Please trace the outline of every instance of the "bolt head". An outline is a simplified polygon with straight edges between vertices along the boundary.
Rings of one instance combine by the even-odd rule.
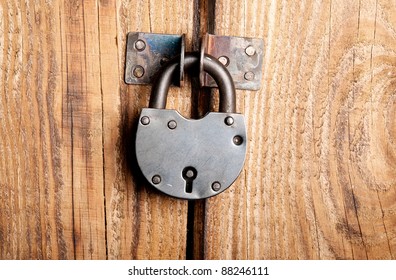
[[[161,183],[161,177],[158,175],[154,175],[152,178],[152,183],[157,185],[157,184]]]
[[[218,59],[220,62],[221,63],[225,66],[227,67],[229,64],[229,58],[226,56],[220,56]]]
[[[244,76],[245,79],[249,81],[254,80],[255,76],[255,74],[253,72],[249,71],[250,72],[246,72]]]
[[[177,125],[176,121],[172,120],[168,122],[168,128],[173,130],[174,129],[178,126]]]
[[[221,184],[220,183],[216,181],[216,183],[215,181],[212,185],[212,189],[217,192],[218,191],[221,189]]]
[[[133,70],[133,74],[136,78],[140,78],[143,77],[143,76],[145,72],[143,67],[139,65],[136,65]]]
[[[234,124],[234,119],[230,116],[229,116],[225,118],[225,121],[226,125],[230,126]]]
[[[136,50],[141,51],[143,51],[145,49],[146,45],[146,43],[142,40],[138,39],[140,40],[138,40],[135,42],[135,46]]]
[[[141,124],[144,125],[148,125],[150,122],[150,118],[147,116],[143,116],[140,121],[141,121]]]
[[[253,56],[256,52],[254,47],[253,46],[249,46],[245,49],[245,53],[249,56]]]

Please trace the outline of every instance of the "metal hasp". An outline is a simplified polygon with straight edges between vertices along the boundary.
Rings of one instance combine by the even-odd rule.
[[[263,58],[263,49],[264,43],[262,39],[255,38],[222,36],[205,34],[201,43],[201,49],[200,83],[201,87],[217,87],[216,82],[207,74],[203,72],[202,65],[203,57],[206,53],[216,58],[226,67],[234,82],[236,89],[251,90],[259,90],[261,85],[261,81]],[[177,56],[179,56],[178,76],[174,78],[173,84],[180,86],[183,84],[183,68],[185,48],[185,35],[160,34],[137,32],[130,32],[127,36],[126,65],[125,68],[125,82],[128,84],[152,84],[159,69],[167,62]]]
[[[127,36],[126,65],[125,66],[125,83],[130,84],[152,84],[155,78],[157,73],[163,65],[176,56],[180,55],[180,65],[177,78],[175,76],[175,84],[181,86],[183,81],[183,68],[185,48],[185,35],[158,34],[139,32],[130,32]]]
[[[263,48],[264,44],[263,39],[242,37],[220,36],[216,35],[206,34],[203,38],[201,46],[201,55],[204,53],[209,54],[217,58],[222,64],[226,66],[232,77],[235,84],[235,88],[247,90],[259,90],[261,86],[261,81],[263,58]],[[216,87],[215,81],[208,75],[202,72],[200,78],[201,86],[210,87]]]
[[[209,55],[204,55],[202,62],[203,70],[211,75],[218,84],[220,97],[219,112],[210,112],[201,119],[187,119],[180,115],[177,111],[165,109],[168,90],[173,76],[177,73],[179,57],[175,58],[164,66],[153,86],[150,101],[150,108],[144,108],[141,113],[137,130],[135,147],[137,162],[144,176],[150,184],[162,192],[174,197],[185,199],[203,199],[219,194],[228,188],[236,180],[243,168],[245,159],[247,142],[246,129],[243,115],[235,113],[236,107],[235,88],[231,77],[226,68],[215,58]],[[200,53],[186,53],[184,62],[185,70],[192,69],[197,74],[200,66]]]

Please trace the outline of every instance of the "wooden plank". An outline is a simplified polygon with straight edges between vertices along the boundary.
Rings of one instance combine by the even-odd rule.
[[[395,55],[395,1],[307,1],[239,1],[217,0],[216,5],[216,34],[241,36],[264,37],[265,43],[263,86],[259,92],[238,92],[238,110],[245,114],[249,133],[248,154],[244,172],[232,188],[220,196],[208,200],[206,204],[204,257],[210,259],[391,259],[395,257],[396,187],[395,126]]]
[[[186,33],[186,45],[189,50],[192,42],[193,6],[190,1],[100,1],[99,17],[100,21],[100,44],[104,123],[104,151],[107,225],[108,259],[184,259],[186,255],[187,215],[187,202],[173,199],[154,191],[140,174],[134,155],[134,134],[141,108],[148,106],[148,100],[150,92],[150,86],[128,86],[123,82],[126,36],[128,32],[135,31],[177,34]],[[175,108],[184,115],[189,116],[191,109],[189,80],[187,80],[183,89],[171,88],[168,98],[168,108]]]
[[[0,185],[0,257],[6,259],[74,259],[157,259],[186,258],[187,202],[168,198],[154,191],[142,178],[132,156],[133,133],[139,110],[147,105],[150,86],[127,86],[122,82],[124,62],[126,33],[130,31],[144,31],[181,34],[186,32],[187,48],[192,46],[193,5],[186,0],[181,3],[162,1],[77,1],[26,1],[21,4],[8,1],[0,4],[0,26],[3,31],[0,35],[1,94],[0,105],[1,126],[0,135]],[[171,89],[167,104],[188,116],[191,110],[188,80],[184,89]]]
[[[394,142],[394,135],[390,133],[395,126],[394,117],[391,115],[395,108],[395,80],[391,77],[395,67],[395,53],[396,41],[394,28],[396,21],[395,13],[396,7],[395,3],[390,1],[362,1],[359,11],[359,27],[358,39],[359,43],[355,49],[354,57],[354,91],[352,97],[349,101],[350,110],[349,117],[349,137],[353,144],[350,150],[350,156],[355,162],[350,167],[353,172],[352,187],[353,193],[356,197],[356,210],[359,221],[359,226],[362,230],[362,237],[368,259],[395,259],[395,248],[396,219],[394,213],[389,215],[389,211],[395,209],[396,182],[395,155],[396,151],[388,146]]]
[[[394,259],[396,247],[396,157],[395,94],[396,4],[389,0],[363,0],[349,3],[339,0],[290,2],[285,0],[273,1],[215,1],[216,34],[265,38],[263,88],[258,92],[238,91],[238,111],[245,113],[250,138],[245,170],[232,188],[219,196],[191,206],[191,228],[196,230],[190,252],[186,252],[187,234],[187,202],[169,198],[154,191],[142,177],[133,157],[133,134],[140,109],[148,104],[149,86],[126,86],[122,81],[124,65],[126,35],[128,31],[144,31],[175,34],[186,33],[187,49],[197,48],[196,36],[208,30],[209,1],[136,1],[120,0],[82,1],[7,1],[0,2],[0,195],[0,259],[184,259],[187,254],[196,258],[221,259],[260,259],[264,258],[291,259]],[[171,88],[167,105],[187,115],[200,116],[206,109],[208,99],[196,91],[195,96],[190,95],[189,80],[183,89]],[[191,103],[201,105],[196,110]],[[194,11],[199,5],[201,13]]]
[[[0,259],[66,259],[74,257],[72,224],[71,189],[70,165],[65,164],[63,154],[64,150],[62,128],[62,113],[59,109],[62,102],[62,74],[59,6],[40,1],[2,1],[0,7],[0,159]]]
[[[100,64],[98,34],[98,12],[96,3],[92,1],[81,1],[77,0],[61,2],[62,20],[62,26],[64,34],[64,41],[62,41],[62,50],[65,54],[63,62],[67,68],[64,83],[66,90],[63,101],[63,133],[65,137],[70,136],[70,142],[66,144],[66,154],[72,167],[71,171],[73,196],[71,201],[73,208],[73,234],[76,259],[106,259],[106,248],[105,229],[103,163],[102,134],[102,105],[100,83]]]

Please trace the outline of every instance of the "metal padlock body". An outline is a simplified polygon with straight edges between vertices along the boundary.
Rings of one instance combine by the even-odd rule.
[[[136,139],[136,152],[138,163],[146,179],[159,190],[171,196],[186,199],[199,199],[211,197],[227,189],[236,179],[243,168],[246,151],[246,130],[243,115],[234,113],[221,113],[211,112],[201,119],[196,120],[186,119],[174,110],[144,108],[139,119],[149,117],[150,123],[145,125],[139,122]],[[186,181],[183,177],[183,169],[193,167],[196,171],[196,175],[189,193],[186,189]],[[226,117],[232,117],[233,125],[227,125],[225,121]],[[157,185],[153,183],[154,176],[159,176],[160,181]],[[173,121],[178,125],[172,130],[168,124]],[[215,183],[221,189],[212,189]]]
[[[199,53],[186,53],[184,57],[184,70],[195,67],[208,73],[216,82],[219,88],[219,113],[210,112],[201,119],[187,119],[180,115],[177,111],[165,109],[168,90],[173,76],[177,73],[180,59],[176,57],[162,68],[157,80],[153,85],[150,100],[149,108],[144,108],[141,113],[136,136],[136,155],[139,166],[146,179],[157,189],[171,196],[184,199],[198,199],[207,198],[220,193],[229,187],[236,179],[243,168],[246,151],[246,130],[243,115],[235,113],[236,107],[235,87],[231,76],[227,69],[215,58],[206,54],[200,57]]]

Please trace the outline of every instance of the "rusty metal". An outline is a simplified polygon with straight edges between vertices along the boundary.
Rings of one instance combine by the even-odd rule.
[[[160,34],[137,32],[130,32],[127,36],[127,44],[126,57],[125,74],[124,79],[127,84],[151,84],[155,78],[162,65],[176,56],[180,55],[180,65],[177,78],[175,82],[176,85],[182,85],[184,77],[183,70],[185,46],[185,35]]]
[[[216,35],[207,34],[202,38],[201,53],[201,58],[205,52],[226,63],[227,70],[229,71],[237,89],[254,90],[259,90],[261,85],[261,81],[263,57],[263,49],[264,43],[262,39],[241,37],[220,36]],[[201,86],[210,87],[215,87],[217,86],[214,80],[201,70],[200,80]]]
[[[263,60],[263,49],[264,43],[262,39],[254,38],[222,36],[207,34],[202,38],[200,52],[199,78],[201,86],[210,87],[217,87],[216,83],[211,76],[206,73],[203,68],[204,55],[208,54],[219,60],[228,70],[232,78],[237,89],[252,90],[259,90],[261,85],[262,68]],[[179,56],[178,63],[178,76],[172,81],[174,85],[183,86],[184,74],[185,35],[158,34],[138,32],[130,32],[127,37],[127,44],[125,74],[125,82],[128,84],[152,84],[159,71],[163,66],[171,61],[174,57]]]

